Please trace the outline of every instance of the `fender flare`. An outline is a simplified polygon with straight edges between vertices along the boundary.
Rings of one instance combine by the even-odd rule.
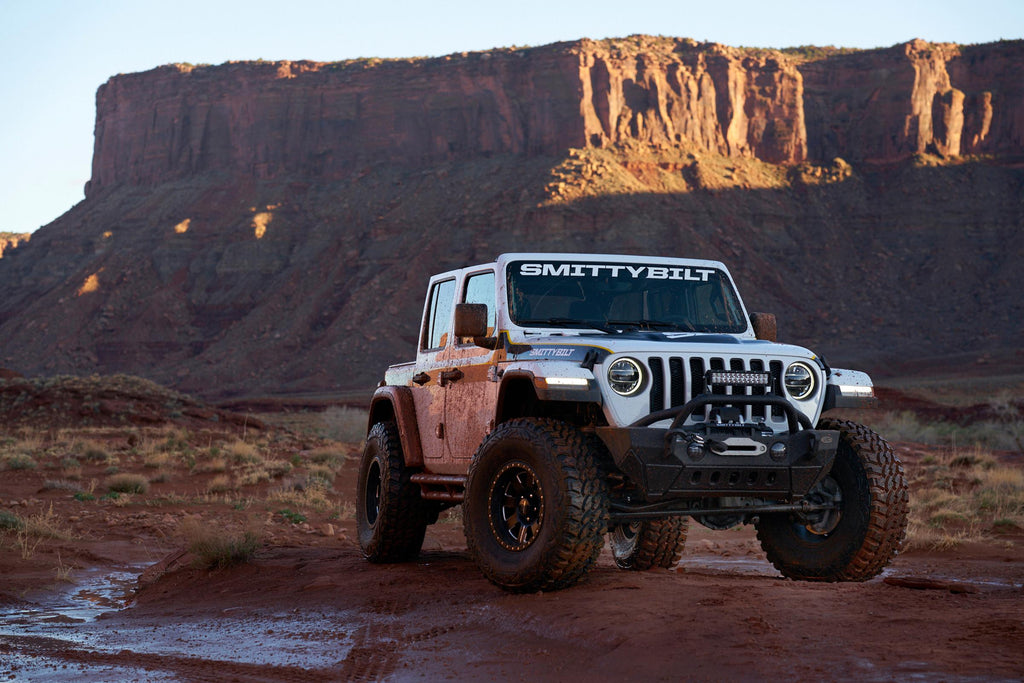
[[[393,419],[397,425],[406,467],[422,467],[424,462],[414,402],[411,389],[403,386],[386,386],[376,388],[370,406],[367,431],[378,421]]]

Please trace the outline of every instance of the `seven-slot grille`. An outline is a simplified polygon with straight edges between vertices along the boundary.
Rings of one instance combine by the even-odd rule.
[[[770,372],[772,379],[771,394],[784,396],[781,384],[783,373],[783,361],[773,360],[766,364],[762,359],[726,358],[719,356],[708,355],[683,357],[679,356],[652,356],[647,359],[651,374],[651,385],[649,396],[651,412],[682,405],[706,391],[704,384],[705,374],[708,370],[742,372]],[[745,420],[750,422],[762,417],[769,423],[788,424],[784,413],[779,407],[745,406]],[[750,395],[766,395],[766,387],[755,386],[739,387],[713,386],[709,393],[725,395],[741,394]]]

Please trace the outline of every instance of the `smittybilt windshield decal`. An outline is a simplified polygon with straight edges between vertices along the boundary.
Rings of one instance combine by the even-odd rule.
[[[609,275],[616,278],[629,276],[635,279],[680,280],[699,282],[707,282],[716,271],[712,269],[684,267],[586,263],[521,263],[519,275],[528,276],[597,277]]]

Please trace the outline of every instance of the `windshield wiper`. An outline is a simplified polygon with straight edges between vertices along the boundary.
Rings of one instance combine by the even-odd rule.
[[[601,321],[582,320],[575,318],[554,317],[542,319],[529,319],[517,321],[517,325],[524,326],[531,325],[549,327],[567,327],[577,329],[596,329],[611,334],[621,331]]]
[[[608,325],[622,326],[635,329],[662,329],[670,331],[695,332],[696,331],[692,324],[685,322],[672,322],[649,319],[639,319],[635,320],[616,320],[608,321]]]

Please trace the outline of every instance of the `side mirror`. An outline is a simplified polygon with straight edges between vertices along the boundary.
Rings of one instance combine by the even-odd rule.
[[[777,342],[777,323],[775,314],[759,312],[754,312],[750,314],[752,326],[757,339],[773,342]]]
[[[487,337],[487,325],[488,313],[486,304],[460,303],[455,306],[455,316],[454,333],[457,338],[473,338],[474,343],[480,346],[492,348],[485,340],[492,339]]]

